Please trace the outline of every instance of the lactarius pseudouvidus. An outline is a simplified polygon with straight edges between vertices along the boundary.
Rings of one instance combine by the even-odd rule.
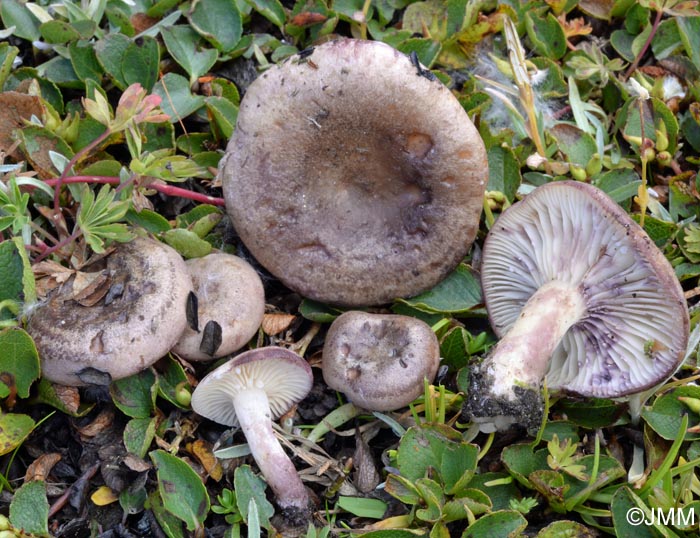
[[[424,379],[432,382],[438,370],[440,355],[439,343],[435,334],[427,324],[420,320],[409,316],[377,314],[358,311],[349,311],[338,317],[332,324],[327,334],[323,351],[323,378],[329,386],[345,394],[352,403],[359,407],[375,411],[387,411],[404,407],[424,392]]]
[[[139,237],[128,243],[118,244],[103,264],[95,264],[87,269],[99,273],[92,282],[98,282],[93,297],[97,299],[94,304],[79,300],[79,292],[74,288],[75,278],[70,279],[50,295],[47,300],[32,312],[27,327],[35,342],[41,359],[42,374],[46,379],[61,384],[78,386],[88,383],[105,383],[134,374],[150,366],[167,353],[177,341],[185,328],[187,296],[192,289],[192,282],[182,257],[169,246],[153,239]]]
[[[315,300],[342,305],[371,305],[418,294],[442,280],[463,258],[477,233],[488,171],[484,143],[457,99],[443,84],[412,59],[382,42],[340,39],[301,53],[261,74],[251,85],[241,103],[236,127],[220,169],[227,210],[240,237],[258,261],[292,290]]]
[[[213,253],[202,257],[188,260],[186,264],[192,278],[194,289],[194,297],[190,302],[190,312],[188,312],[188,325],[172,351],[188,360],[210,360],[233,353],[245,345],[256,333],[262,321],[265,309],[265,299],[262,281],[253,267],[244,260],[236,256],[224,253]]]
[[[272,420],[279,417],[307,395],[314,381],[311,369],[306,361],[291,351],[284,348],[271,346],[256,349],[242,353],[211,372],[201,380],[192,395],[192,407],[195,412],[218,423],[230,426],[240,426],[247,440],[252,455],[265,479],[275,495],[276,501],[288,519],[303,519],[309,516],[309,496],[293,464],[277,440],[272,428]]]
[[[689,316],[683,291],[669,262],[642,229],[616,203],[598,188],[580,182],[560,181],[538,187],[522,201],[513,205],[498,218],[485,241],[481,275],[485,302],[494,331],[502,338],[482,363],[473,369],[465,412],[472,420],[483,424],[482,429],[504,428],[513,423],[537,424],[542,414],[541,386],[546,375],[547,389],[592,397],[615,398],[642,391],[672,375],[684,357],[688,340]]]

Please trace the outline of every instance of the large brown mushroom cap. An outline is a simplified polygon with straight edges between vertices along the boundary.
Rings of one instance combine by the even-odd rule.
[[[484,296],[493,328],[499,336],[508,333],[521,316],[523,307],[537,291],[556,284],[583,305],[583,313],[567,330],[554,350],[547,369],[547,387],[595,397],[617,397],[641,391],[661,382],[675,371],[685,355],[689,330],[689,316],[683,291],[669,262],[638,224],[631,220],[625,211],[602,191],[590,185],[572,181],[561,181],[541,186],[501,215],[490,232],[484,245],[482,269]],[[547,340],[547,334],[532,334],[532,346]]]
[[[214,253],[203,257],[190,259],[186,263],[192,279],[198,307],[198,331],[188,325],[172,351],[189,360],[210,360],[233,353],[245,345],[256,333],[262,321],[265,309],[265,298],[263,285],[259,276],[252,266],[239,257],[224,253]],[[218,323],[220,340],[215,349],[207,349],[210,345],[204,342],[207,324]]]
[[[406,406],[424,392],[424,378],[432,382],[438,370],[440,355],[439,343],[435,334],[427,324],[416,318],[399,315],[372,314],[359,311],[349,311],[338,317],[332,324],[327,334],[323,351],[323,378],[330,387],[346,394],[349,400],[358,406],[369,410],[382,411],[397,409]]]
[[[28,324],[28,330],[34,339],[41,358],[43,377],[56,383],[79,386],[100,377],[91,374],[95,371],[110,374],[105,380],[123,378],[145,369],[169,351],[185,328],[187,295],[193,287],[184,261],[176,251],[161,242],[147,238],[137,238],[128,243],[119,244],[109,257],[102,272],[105,278],[104,286],[109,288],[105,296],[92,306],[83,306],[75,300],[72,279],[54,292],[47,301],[33,312]]]
[[[377,304],[423,292],[444,278],[465,255],[477,231],[488,170],[483,142],[460,104],[443,84],[430,78],[405,55],[380,42],[340,39],[315,48],[310,54],[298,55],[264,73],[251,85],[242,101],[235,131],[227,149],[221,171],[227,209],[242,240],[259,262],[289,287],[310,298],[331,303],[349,305]]]

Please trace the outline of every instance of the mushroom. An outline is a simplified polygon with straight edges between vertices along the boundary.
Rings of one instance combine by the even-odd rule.
[[[128,243],[118,244],[103,264],[94,264],[87,269],[93,271],[92,292],[91,301],[82,300],[85,293],[75,290],[75,276],[55,290],[45,303],[38,306],[31,314],[27,328],[34,340],[41,358],[42,376],[48,380],[60,384],[78,386],[90,383],[104,383],[129,376],[147,368],[168,352],[177,341],[185,327],[186,321],[185,313],[187,297],[192,288],[192,283],[184,261],[174,249],[154,239],[139,237]]]
[[[307,297],[332,304],[354,306],[385,303],[397,297],[413,296],[437,284],[456,266],[468,250],[477,232],[488,170],[484,144],[456,97],[428,71],[390,46],[381,42],[341,39],[305,51],[266,71],[251,84],[240,106],[236,129],[229,143],[220,172],[227,208],[239,235],[254,257],[285,285]]]
[[[211,372],[201,380],[192,395],[191,403],[193,410],[202,416],[218,423],[234,427],[239,425],[246,438],[252,455],[266,481],[274,493],[277,503],[290,519],[302,519],[309,514],[309,496],[293,464],[278,442],[272,428],[272,420],[276,419],[307,395],[312,386],[313,376],[308,363],[295,353],[284,348],[270,346],[244,352]]]
[[[397,315],[371,314],[359,311],[348,311],[334,320],[327,334],[323,351],[323,377],[328,386],[346,394],[349,400],[358,406],[372,411],[386,411],[396,409],[407,405],[424,392],[424,378],[432,382],[438,370],[440,353],[437,337],[430,327],[421,320],[407,316]]]
[[[613,200],[594,186],[572,181],[559,181],[543,185],[501,214],[488,235],[483,249],[482,282],[484,297],[493,329],[502,339],[471,375],[466,412],[485,432],[517,422],[531,426],[541,421],[542,403],[539,391],[545,376],[548,389],[589,397],[616,398],[639,392],[667,379],[681,364],[688,341],[689,316],[683,291],[669,262],[646,234]]]
[[[202,257],[188,260],[186,264],[192,278],[196,300],[196,316],[190,316],[189,323],[173,350],[177,354],[188,360],[209,360],[233,353],[246,344],[256,333],[262,321],[265,308],[265,299],[263,285],[256,271],[244,259],[225,253],[215,253]]]

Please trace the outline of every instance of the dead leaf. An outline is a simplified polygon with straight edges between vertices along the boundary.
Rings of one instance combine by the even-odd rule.
[[[53,389],[55,394],[65,407],[68,412],[76,414],[80,411],[80,394],[77,388],[57,384],[53,384]]]
[[[289,327],[296,318],[295,315],[283,313],[271,313],[269,314],[265,314],[262,321],[262,328],[265,334],[272,336],[280,333],[288,329]]]
[[[94,491],[90,497],[91,501],[97,506],[104,506],[112,503],[117,501],[119,497],[114,491],[107,486],[101,486],[96,490]]]
[[[203,440],[196,440],[188,445],[188,449],[197,459],[203,467],[209,477],[210,477],[217,482],[220,481],[223,476],[223,471],[222,467],[217,459],[214,455],[211,446]]]
[[[12,135],[14,130],[25,126],[26,122],[33,116],[42,118],[44,112],[44,108],[39,97],[12,91],[8,91],[0,93],[0,150],[17,159],[21,159],[21,153],[17,151],[15,141]]]
[[[72,299],[81,305],[87,307],[93,306],[103,298],[109,290],[111,285],[111,279],[106,271],[91,273],[77,272],[73,284],[73,295]]]
[[[125,466],[131,470],[137,472],[144,472],[152,468],[151,464],[133,454],[129,453],[122,460]]]
[[[294,16],[290,21],[292,25],[304,27],[323,22],[327,21],[327,16],[320,13],[312,12],[303,12]]]
[[[113,425],[114,413],[111,409],[105,409],[96,417],[94,421],[81,428],[77,429],[80,435],[89,438],[94,437],[107,430]]]
[[[41,455],[28,466],[25,475],[24,481],[27,482],[38,480],[46,482],[47,479],[52,469],[61,459],[61,455],[58,453],[47,453]]]

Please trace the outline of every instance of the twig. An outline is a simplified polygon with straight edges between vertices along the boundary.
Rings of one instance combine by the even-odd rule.
[[[656,34],[663,15],[663,10],[659,9],[656,13],[656,16],[650,32],[643,46],[628,69],[625,73],[622,80],[625,81],[634,73],[642,59],[651,45],[653,39]]]
[[[172,196],[189,199],[202,203],[206,203],[217,206],[225,206],[225,199],[211,196],[199,193],[186,189],[167,184],[152,183],[148,187],[168,196]],[[81,183],[98,183],[116,185],[120,185],[120,178],[112,176],[68,176],[61,178],[44,180],[48,186],[59,186],[60,184]]]

